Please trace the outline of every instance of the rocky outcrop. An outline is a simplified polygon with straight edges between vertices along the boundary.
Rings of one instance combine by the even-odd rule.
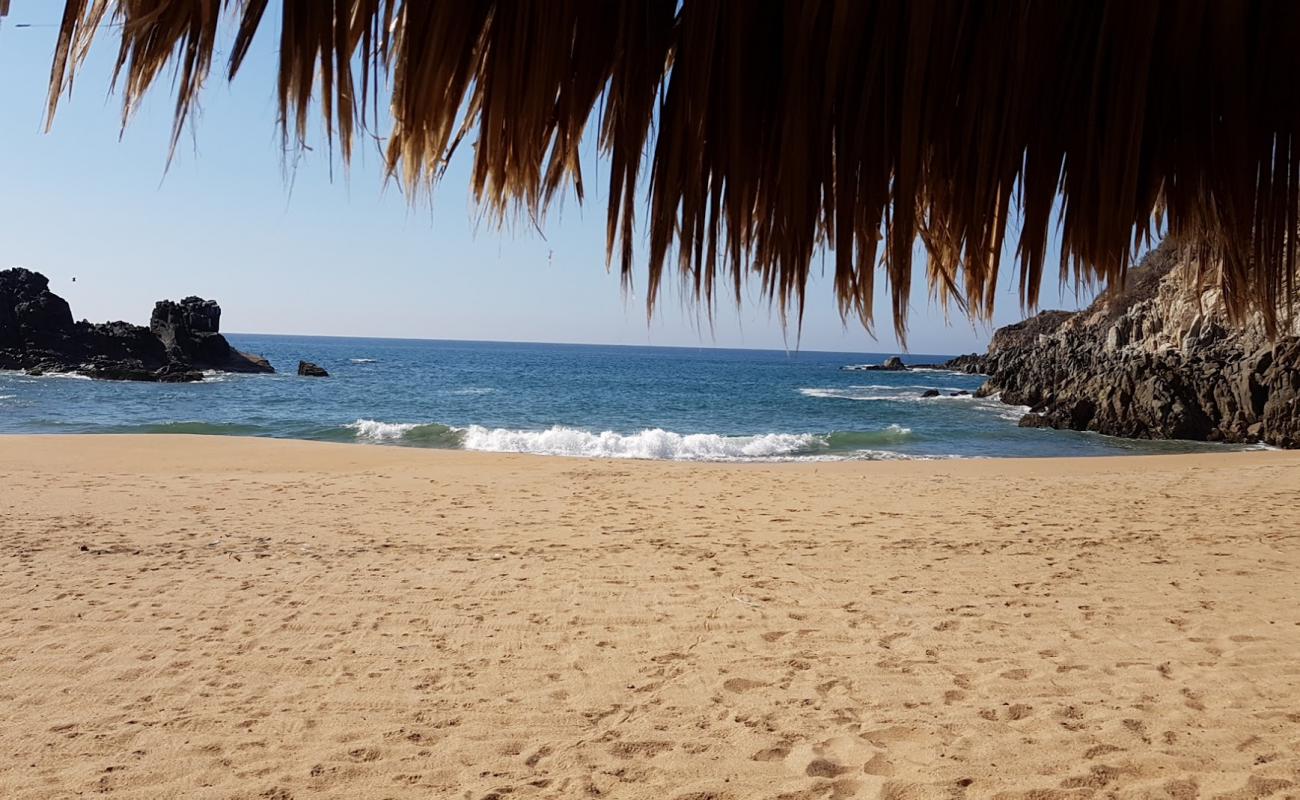
[[[976,353],[971,354],[961,355],[941,364],[933,366],[940,368],[967,374],[978,375],[987,374],[986,356]]]
[[[1021,426],[1082,430],[1133,438],[1161,438],[1235,442],[1261,442],[1284,447],[1300,447],[1300,340],[1294,327],[1271,341],[1257,318],[1242,325],[1230,325],[1217,290],[1199,291],[1193,264],[1170,242],[1151,252],[1131,273],[1123,290],[1105,295],[1080,312],[1049,311],[996,332],[981,366],[989,378],[980,394],[999,394],[1003,402],[1031,407]]]
[[[315,377],[329,377],[329,373],[323,368],[313,363],[299,360],[297,371],[298,376]]]
[[[165,300],[156,302],[148,329],[162,344],[171,362],[188,364],[197,369],[244,373],[274,372],[264,358],[243,353],[234,349],[219,332],[221,309],[215,301],[191,296],[176,302]]]
[[[201,380],[203,370],[234,372],[274,372],[267,360],[236,351],[219,332],[220,308],[215,301],[189,297],[179,302],[161,301],[156,304],[148,328],[124,322],[93,324],[86,321],[74,322],[67,301],[50,291],[46,276],[19,267],[0,271],[0,369],[22,369],[33,373],[72,372],[103,379],[177,382]]]
[[[891,356],[878,365],[871,364],[851,365],[840,368],[847,371],[906,371],[909,369],[899,356]]]

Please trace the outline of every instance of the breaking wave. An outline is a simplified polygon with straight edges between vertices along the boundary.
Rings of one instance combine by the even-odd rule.
[[[803,433],[769,433],[746,436],[729,436],[711,433],[682,434],[657,428],[628,434],[611,431],[593,432],[559,425],[543,430],[495,428],[473,425],[461,428],[432,423],[393,423],[362,418],[346,426],[358,441],[498,453],[520,453],[584,457],[695,461],[775,460],[818,458],[908,458],[903,454],[883,449],[913,439],[912,430],[895,424],[876,431],[844,431],[825,434]]]
[[[635,434],[622,434],[610,431],[595,433],[558,426],[540,432],[471,426],[464,431],[463,447],[468,450],[596,457],[674,460],[718,460],[761,459],[795,455],[817,450],[818,438],[811,434],[790,434],[774,433],[752,436],[723,436],[716,434],[681,434],[661,429],[645,430]]]
[[[418,446],[450,448],[458,448],[460,443],[460,431],[451,427],[439,424],[399,423],[390,423],[366,419],[359,419],[345,427],[353,431],[356,440],[378,443],[391,443]]]

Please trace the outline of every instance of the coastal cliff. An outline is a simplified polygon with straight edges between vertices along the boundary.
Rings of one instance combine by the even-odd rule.
[[[999,394],[1003,402],[1031,407],[1020,426],[1094,431],[1119,437],[1184,439],[1241,443],[1260,442],[1282,447],[1300,447],[1300,330],[1294,324],[1271,341],[1257,318],[1240,327],[1229,324],[1217,291],[1197,291],[1193,265],[1167,242],[1151,252],[1131,273],[1124,289],[1103,296],[1079,312],[1048,311],[997,331],[984,358],[963,357],[961,367],[990,376],[980,394]]]
[[[67,301],[49,290],[47,277],[22,268],[0,270],[0,369],[25,370],[31,373],[75,373],[103,379],[174,382],[201,381],[203,370],[250,373],[275,372],[265,359],[238,351],[219,333],[220,307],[215,301],[190,296],[178,302],[163,300],[155,304],[148,328],[120,321],[95,324],[74,320]]]

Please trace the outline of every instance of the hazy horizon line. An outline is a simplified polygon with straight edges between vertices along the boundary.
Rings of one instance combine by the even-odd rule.
[[[707,345],[638,344],[576,341],[551,341],[512,339],[480,339],[445,337],[395,336],[375,336],[336,334],[312,334],[242,331],[221,331],[225,336],[267,336],[293,338],[352,339],[383,341],[444,342],[470,344],[517,344],[563,346],[610,347],[653,349],[742,351],[747,352],[771,352],[791,354],[804,353],[816,353],[836,355],[891,356],[909,357],[934,356],[948,359],[965,353],[924,353],[905,351],[882,351],[857,350],[851,351],[792,348],[746,347]]]

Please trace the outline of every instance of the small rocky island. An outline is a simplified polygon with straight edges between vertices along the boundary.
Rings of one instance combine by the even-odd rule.
[[[909,367],[903,361],[900,356],[890,356],[880,364],[867,364],[849,365],[840,368],[845,371],[908,371]]]
[[[86,321],[74,322],[68,302],[50,291],[47,277],[20,267],[0,271],[0,369],[24,370],[32,374],[53,373],[75,373],[102,379],[165,382],[202,381],[203,372],[271,373],[275,371],[264,358],[235,350],[219,332],[221,310],[217,302],[189,296],[178,302],[164,300],[156,302],[148,327],[118,321],[95,324]]]
[[[1194,263],[1183,257],[1174,243],[1166,242],[1149,254],[1129,275],[1125,288],[1104,295],[1079,312],[1049,311],[996,331],[986,355],[963,356],[948,363],[951,369],[990,376],[978,394],[999,396],[1004,403],[1031,407],[1020,426],[1081,430],[1131,438],[1174,439],[1266,444],[1288,448],[1300,447],[1300,321],[1294,321],[1274,339],[1268,338],[1259,319],[1248,320],[1244,326],[1230,324],[1217,290],[1197,290]]]

